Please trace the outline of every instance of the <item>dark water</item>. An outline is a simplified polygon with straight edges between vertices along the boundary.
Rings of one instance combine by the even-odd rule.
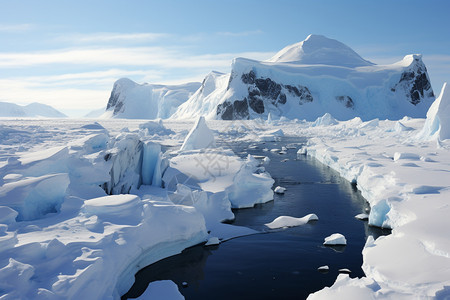
[[[319,221],[296,227],[278,231],[233,239],[213,248],[209,247],[197,246],[187,249],[180,254],[163,260],[147,267],[136,274],[136,283],[122,299],[134,298],[143,293],[150,281],[170,279],[175,282],[186,299],[304,299],[311,293],[333,284],[341,268],[351,269],[351,277],[363,277],[361,252],[368,235],[378,236],[389,232],[369,227],[366,222],[355,219],[354,216],[367,210],[369,206],[355,187],[341,177],[334,171],[313,159],[303,156],[297,158],[296,152],[300,145],[299,140],[284,138],[282,142],[259,144],[257,149],[249,149],[243,144],[235,145],[235,152],[242,156],[248,154],[269,156],[271,160],[266,169],[275,180],[274,187],[278,185],[288,188],[284,195],[275,194],[274,201],[248,209],[234,210],[236,218],[233,224],[252,228],[261,231],[268,231],[264,225],[281,215],[300,217],[313,212],[318,215]],[[323,247],[322,243],[325,237],[334,233],[343,233],[347,240],[347,246],[338,248]],[[279,148],[294,143],[295,149],[289,149],[285,155],[261,150],[265,148]],[[318,272],[316,268],[327,264],[331,270],[326,274]]]

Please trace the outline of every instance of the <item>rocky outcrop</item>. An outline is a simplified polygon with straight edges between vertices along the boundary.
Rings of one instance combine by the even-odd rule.
[[[412,62],[409,68],[402,73],[399,81],[392,89],[393,93],[398,89],[405,91],[409,101],[414,105],[416,105],[421,102],[425,98],[434,97],[434,93],[432,89],[430,81],[428,76],[426,67],[423,62],[420,55],[410,55],[410,59]]]

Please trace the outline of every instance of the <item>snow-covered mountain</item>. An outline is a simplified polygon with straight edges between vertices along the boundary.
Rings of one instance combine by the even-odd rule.
[[[0,102],[0,117],[34,117],[57,118],[66,118],[67,116],[54,108],[48,105],[43,104],[39,103],[32,103],[25,106],[18,105],[13,103],[5,102]]]
[[[400,62],[388,65],[377,65],[364,59],[349,47],[338,41],[319,35],[310,35],[303,41],[286,47],[266,61],[259,61],[243,58],[234,58],[229,75],[213,71],[206,76],[202,83],[190,83],[183,85],[169,86],[146,84],[140,85],[128,79],[120,79],[114,85],[104,117],[137,118],[155,119],[160,118],[187,119],[205,115],[209,119],[221,119],[225,120],[261,118],[267,119],[270,112],[272,118],[285,117],[291,119],[297,118],[312,121],[328,113],[340,120],[346,120],[356,117],[366,120],[375,118],[396,120],[405,116],[416,117],[425,117],[428,109],[435,98],[430,82],[426,67],[419,54],[406,55]]]
[[[363,59],[349,47],[335,40],[318,35],[310,35],[304,41],[288,46],[266,61],[257,61],[238,57],[233,61],[230,75],[208,75],[203,83],[202,88],[183,105],[179,108],[173,117],[182,118],[189,118],[204,114],[210,119],[222,119],[226,120],[239,119],[267,118],[269,113],[274,117],[298,118],[312,121],[328,112],[338,119],[345,120],[358,116],[365,120],[376,118],[387,119],[399,119],[406,115],[413,117],[425,117],[427,110],[435,98],[426,69],[420,55],[407,55],[399,62],[389,65],[377,65]]]
[[[200,87],[200,83],[195,82],[178,85],[139,84],[127,78],[123,78],[116,81],[107,105],[106,112],[101,116],[104,118],[111,118],[145,119],[168,118],[173,114],[181,104],[188,100],[191,95]]]

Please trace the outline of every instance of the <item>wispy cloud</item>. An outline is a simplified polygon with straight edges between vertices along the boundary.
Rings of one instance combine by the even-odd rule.
[[[13,33],[19,32],[23,32],[31,30],[35,28],[35,25],[31,24],[0,24],[0,32]]]
[[[103,32],[98,33],[82,34],[79,33],[75,34],[70,34],[56,37],[56,40],[65,42],[78,43],[105,43],[112,42],[110,43],[127,42],[151,42],[172,36],[170,34],[162,33],[119,33]]]
[[[253,52],[192,55],[171,48],[155,47],[133,47],[129,48],[85,48],[65,49],[53,51],[39,52],[13,53],[0,53],[0,68],[16,68],[55,64],[79,65],[94,66],[149,66],[169,68],[199,68],[207,66],[216,67],[222,67],[229,66],[233,58],[238,57],[245,57],[259,60],[266,59],[272,55],[272,52]]]
[[[263,33],[263,31],[261,30],[253,30],[249,31],[233,32],[218,32],[217,34],[222,36],[239,37],[244,37],[254,35],[258,35]]]

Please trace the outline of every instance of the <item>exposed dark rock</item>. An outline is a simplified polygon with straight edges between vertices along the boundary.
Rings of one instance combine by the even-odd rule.
[[[224,120],[242,119],[249,119],[249,107],[258,114],[262,114],[269,109],[266,105],[270,105],[271,104],[275,106],[287,104],[287,93],[299,98],[299,103],[300,105],[314,100],[312,95],[308,88],[304,86],[283,85],[276,82],[269,78],[257,78],[255,72],[252,70],[241,75],[241,81],[248,86],[248,95],[242,100],[238,100],[233,102],[227,101],[219,105],[218,105],[216,113]],[[231,81],[233,77],[233,72],[229,80]]]
[[[270,99],[276,101],[276,100],[281,92],[281,85],[273,81],[269,78],[259,78],[255,80],[256,87],[260,90],[261,96],[262,96]]]
[[[256,76],[253,70],[252,70],[248,73],[246,73],[242,74],[241,79],[243,83],[248,84],[254,84],[255,82]],[[231,78],[230,79],[231,81]]]
[[[236,100],[232,103],[228,101],[218,105],[217,110],[217,115],[220,115],[223,120],[247,119],[248,119],[249,115],[247,99],[246,98],[243,100]]]
[[[435,97],[429,80],[427,75],[427,71],[425,65],[419,59],[415,59],[415,61],[411,68],[407,71],[403,72],[399,81],[391,90],[393,92],[397,91],[399,86],[403,87],[406,92],[410,102],[414,105],[416,105],[421,102],[422,99],[426,97]]]
[[[351,97],[347,96],[337,96],[336,99],[337,100],[341,102],[345,105],[345,107],[349,108],[353,108],[354,107],[354,103]]]
[[[115,91],[115,89],[114,88],[111,92],[111,94],[107,104],[107,110],[112,107],[113,107],[117,104],[120,94]]]
[[[264,108],[264,103],[261,99],[256,97],[251,97],[249,101],[249,105],[256,113],[260,114],[264,113],[265,109]]]
[[[421,73],[423,74],[420,74],[415,78],[414,83],[411,89],[411,103],[415,105],[420,102],[421,97],[424,97],[424,91],[431,89],[431,85],[426,75],[426,73]],[[432,97],[434,97],[434,94],[431,90]]]
[[[286,99],[286,95],[284,93],[280,93],[278,100],[278,103],[283,104],[285,104],[287,100]]]

